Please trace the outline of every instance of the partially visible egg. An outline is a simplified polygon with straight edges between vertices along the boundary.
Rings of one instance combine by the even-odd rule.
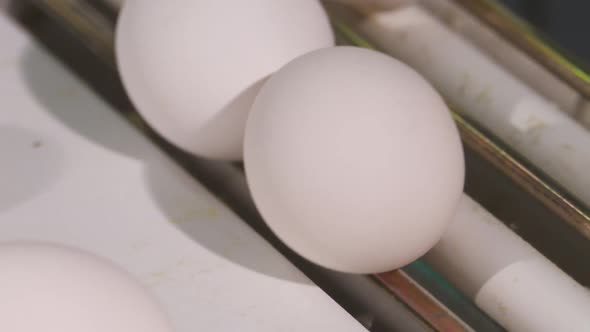
[[[292,61],[272,76],[261,90],[253,106],[247,124],[244,145],[244,162],[248,183],[256,205],[271,229],[291,248],[313,262],[335,270],[354,273],[377,273],[401,267],[420,257],[440,239],[451,221],[463,189],[464,175],[464,159],[459,135],[449,110],[440,96],[420,75],[404,64],[379,52],[351,47],[337,47],[311,52]]]
[[[141,285],[125,272],[112,264],[91,254],[70,248],[42,243],[27,242],[0,243],[0,331],[21,332],[41,331],[54,332],[129,332],[133,331],[150,332],[173,332],[168,319],[159,305]]]
[[[143,117],[158,133],[177,146],[191,153],[206,157],[233,160],[241,159],[244,127],[249,109],[260,87],[268,76],[295,57],[316,49],[334,45],[334,38],[327,16],[319,0],[241,0],[229,1],[207,0],[174,0],[160,1],[128,0],[124,2],[116,28],[116,56],[119,70],[125,87],[131,99]]]

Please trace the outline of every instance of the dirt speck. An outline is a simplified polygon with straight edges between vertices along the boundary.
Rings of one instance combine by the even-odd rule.
[[[533,145],[538,145],[540,142],[543,131],[546,127],[546,124],[543,122],[534,122],[537,120],[531,119],[529,123],[530,125],[529,130],[530,144]]]
[[[212,207],[205,207],[207,208],[202,208],[190,210],[185,212],[170,220],[173,224],[182,224],[198,220],[199,219],[213,219],[217,218],[219,214],[218,210]]]
[[[562,147],[561,148],[566,151],[571,152],[575,152],[575,148],[572,145],[568,144],[564,144],[560,146]]]
[[[157,271],[150,274],[150,284],[155,286],[165,281],[168,277],[168,275],[166,271]]]
[[[486,106],[491,104],[491,92],[489,87],[485,87],[487,88],[482,89],[482,91],[476,96],[475,101],[478,105],[486,105]]]
[[[498,310],[501,315],[505,317],[508,316],[508,309],[506,305],[500,302],[497,303],[498,307]]]
[[[33,149],[37,149],[43,146],[43,142],[39,140],[37,140],[32,143],[32,147]]]
[[[466,72],[462,74],[461,81],[457,89],[457,93],[459,97],[464,97],[467,93],[470,84],[472,79],[471,80],[471,75]]]

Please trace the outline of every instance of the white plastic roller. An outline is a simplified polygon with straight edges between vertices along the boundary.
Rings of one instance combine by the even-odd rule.
[[[425,257],[425,261],[431,265],[453,284],[474,300],[476,304],[498,322],[510,331],[525,331],[546,332],[565,331],[590,331],[590,293],[472,199],[465,194],[461,200],[454,220],[441,240]]]
[[[590,167],[590,133],[583,127],[504,69],[419,7],[412,6],[373,15],[360,25],[361,30],[380,48],[412,66],[428,79],[439,91],[468,116],[485,126],[584,202],[590,206],[590,177],[586,175]]]

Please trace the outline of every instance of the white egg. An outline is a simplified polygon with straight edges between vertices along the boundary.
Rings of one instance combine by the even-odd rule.
[[[464,177],[464,161],[460,138],[451,114],[440,96],[419,74],[399,61],[375,51],[351,47],[337,47],[311,52],[291,62],[271,77],[261,90],[253,106],[247,123],[244,146],[244,163],[249,186],[258,209],[272,230],[291,248],[313,262],[337,270],[354,273],[376,273],[401,267],[421,256],[440,239],[451,220],[462,192]]]
[[[21,332],[41,331],[52,332],[128,332],[132,331],[151,332],[173,332],[167,318],[159,306],[145,289],[125,272],[106,261],[88,253],[60,246],[38,243],[22,242],[0,244],[0,331]]]
[[[235,160],[242,159],[244,125],[251,105],[262,83],[268,76],[295,57],[316,49],[334,45],[333,34],[325,12],[318,0],[240,0],[230,1],[208,0],[170,0],[164,1],[126,0],[120,14],[116,31],[116,53],[119,70],[126,90],[138,110],[150,125],[165,138],[179,147],[194,154],[212,158]]]

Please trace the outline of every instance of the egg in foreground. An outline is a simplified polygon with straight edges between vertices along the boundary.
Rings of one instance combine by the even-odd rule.
[[[91,254],[75,249],[51,244],[31,242],[12,242],[0,244],[0,288],[2,289],[0,299],[0,331],[21,332],[41,331],[54,332],[128,332],[132,331],[151,332],[172,332],[167,317],[159,305],[141,285],[125,272],[109,262]]]
[[[352,47],[336,47],[314,51],[292,61],[271,77],[261,90],[255,101],[247,123],[244,145],[244,162],[248,183],[257,207],[270,228],[291,248],[311,261],[334,270],[355,273],[377,273],[401,267],[420,257],[440,239],[451,221],[463,189],[464,175],[464,159],[459,135],[449,110],[439,95],[426,80],[405,64],[376,51]]]

